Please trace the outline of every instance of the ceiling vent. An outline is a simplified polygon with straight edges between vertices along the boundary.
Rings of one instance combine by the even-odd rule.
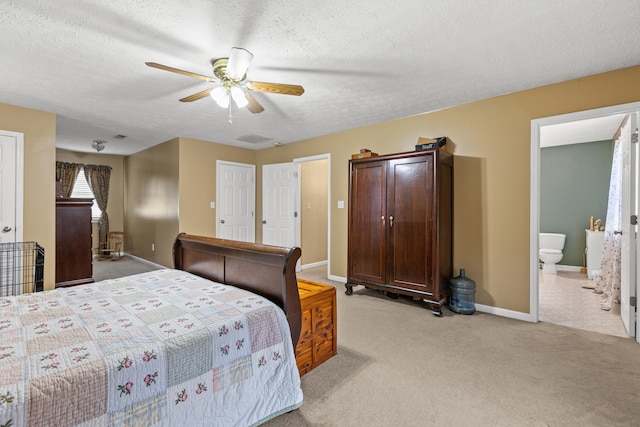
[[[117,139],[125,139],[127,136],[119,134],[120,135],[116,135],[112,138]]]
[[[245,135],[238,138],[236,139],[239,141],[250,143],[262,143],[271,141],[274,139],[258,135]]]

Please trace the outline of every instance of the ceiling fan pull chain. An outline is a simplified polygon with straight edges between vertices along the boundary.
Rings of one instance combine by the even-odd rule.
[[[231,125],[232,124],[233,116],[232,118],[231,103],[231,99],[229,99],[228,108],[228,121]]]

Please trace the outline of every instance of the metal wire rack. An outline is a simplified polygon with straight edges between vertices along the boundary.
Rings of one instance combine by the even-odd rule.
[[[11,243],[0,243],[0,297],[42,291],[44,283],[44,248],[35,242],[13,242]]]

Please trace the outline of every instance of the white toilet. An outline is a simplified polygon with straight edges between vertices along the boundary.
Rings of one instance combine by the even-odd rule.
[[[543,263],[543,272],[548,273],[555,274],[557,273],[556,264],[562,260],[563,256],[563,249],[565,244],[566,236],[565,234],[555,233],[539,233],[539,258]]]

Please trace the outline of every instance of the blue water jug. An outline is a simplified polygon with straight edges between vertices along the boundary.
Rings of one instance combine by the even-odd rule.
[[[453,311],[460,314],[473,314],[475,311],[475,297],[476,283],[465,275],[465,269],[461,268],[459,276],[450,279],[450,284],[451,292],[449,308]]]

